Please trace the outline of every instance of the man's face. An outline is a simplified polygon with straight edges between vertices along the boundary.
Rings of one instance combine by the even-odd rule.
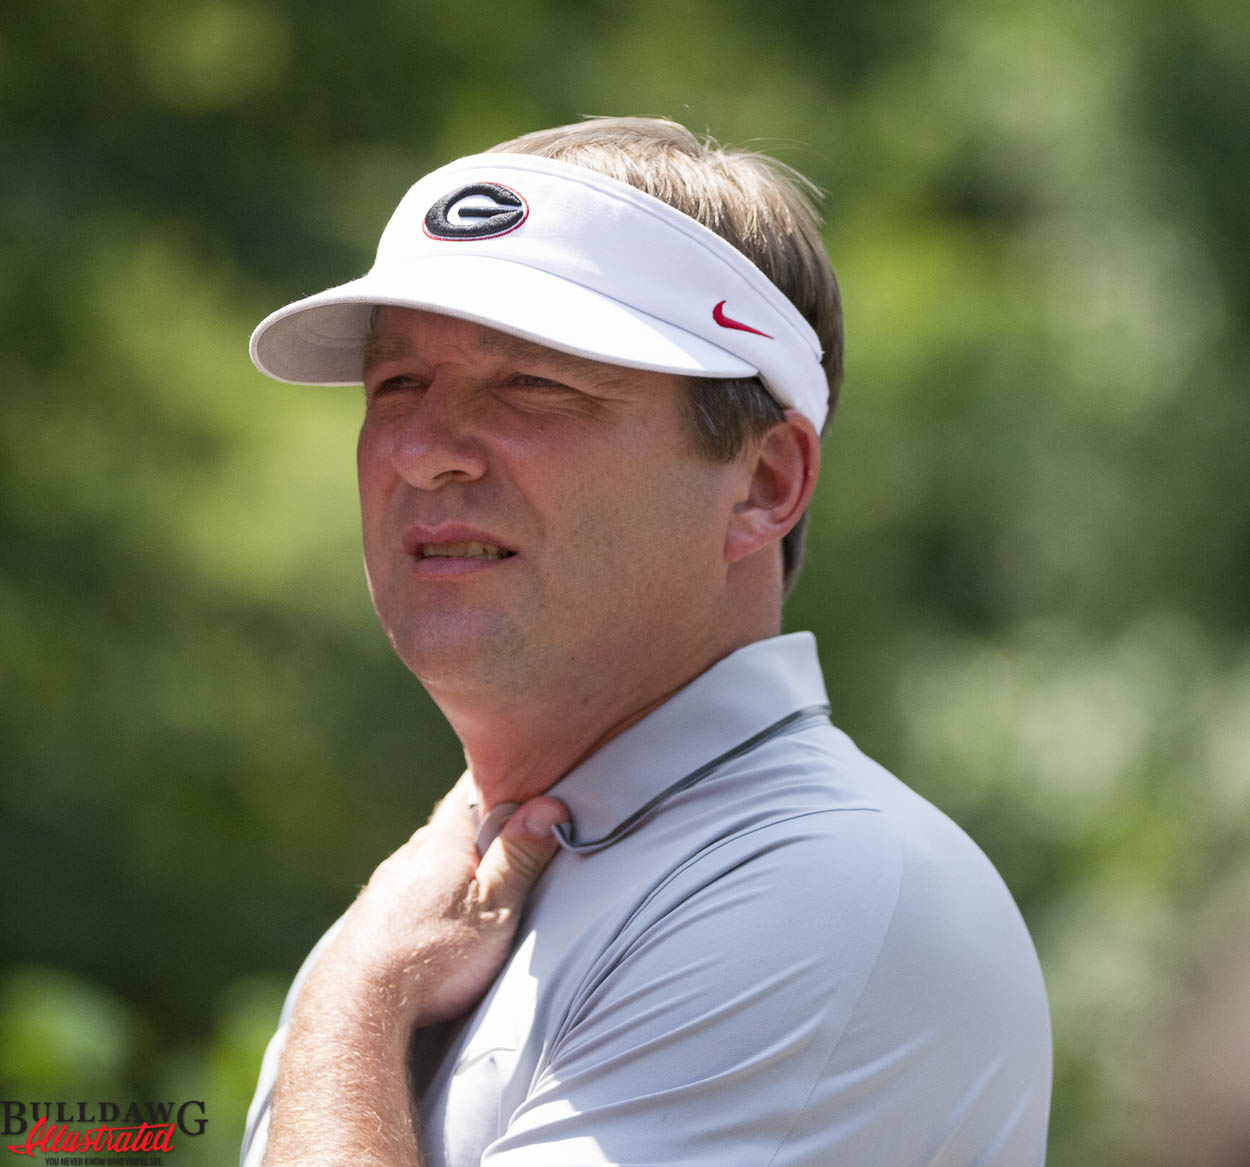
[[[399,656],[434,694],[519,696],[548,687],[574,701],[610,683],[644,690],[664,675],[665,662],[695,656],[720,634],[725,615],[725,530],[745,480],[742,463],[712,464],[690,451],[681,423],[682,378],[582,360],[461,320],[408,309],[384,308],[366,350],[366,411],[357,449],[366,569],[375,608]]]

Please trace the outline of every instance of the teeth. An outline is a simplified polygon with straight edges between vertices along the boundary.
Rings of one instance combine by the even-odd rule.
[[[441,557],[456,558],[504,559],[514,553],[498,546],[472,541],[462,541],[449,543],[435,544],[431,543],[422,545],[421,552],[423,558]]]

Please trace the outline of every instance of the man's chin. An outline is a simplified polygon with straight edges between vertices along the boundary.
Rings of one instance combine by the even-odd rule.
[[[491,691],[532,683],[534,662],[527,651],[519,627],[494,612],[488,616],[480,614],[462,615],[454,621],[422,622],[391,636],[392,647],[409,670],[433,695],[436,690],[457,691]]]

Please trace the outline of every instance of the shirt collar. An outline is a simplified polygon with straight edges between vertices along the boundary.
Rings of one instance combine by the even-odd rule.
[[[564,802],[572,815],[572,831],[562,834],[562,844],[575,850],[572,841],[603,840],[640,810],[712,760],[803,709],[828,705],[813,634],[800,632],[750,643],[720,660],[653,711],[607,743],[547,791]]]

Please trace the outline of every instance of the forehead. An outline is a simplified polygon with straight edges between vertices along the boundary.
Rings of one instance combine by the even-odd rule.
[[[364,342],[363,367],[366,374],[373,367],[394,362],[434,360],[451,348],[469,356],[539,367],[554,376],[563,376],[604,386],[625,386],[650,378],[661,378],[677,384],[685,379],[675,375],[653,373],[594,360],[558,350],[463,319],[412,309],[383,306]]]

